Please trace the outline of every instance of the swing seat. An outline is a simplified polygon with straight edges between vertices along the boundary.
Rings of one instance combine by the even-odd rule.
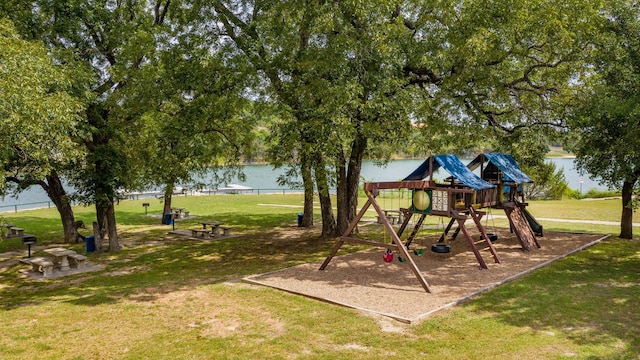
[[[494,233],[487,233],[487,236],[491,242],[494,242],[498,240],[498,235]],[[482,234],[481,233],[480,237],[481,241],[484,238]]]
[[[383,255],[383,259],[384,261],[389,263],[393,261],[393,253],[388,252]]]
[[[423,255],[424,251],[424,249],[422,248],[418,249],[414,249],[414,251],[413,249],[414,255],[420,256]]]
[[[402,263],[406,263],[404,262],[408,261],[404,258],[400,256],[398,256],[398,261]]]
[[[432,252],[439,253],[447,253],[451,252],[451,246],[447,244],[432,244],[431,249]]]

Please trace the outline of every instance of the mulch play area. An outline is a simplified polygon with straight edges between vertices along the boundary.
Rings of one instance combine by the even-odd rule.
[[[412,255],[413,259],[433,291],[427,294],[407,265],[397,260],[397,255],[391,263],[383,261],[384,249],[374,248],[350,254],[335,256],[324,271],[318,270],[323,262],[305,264],[269,273],[244,278],[248,282],[267,286],[376,314],[387,316],[408,323],[419,321],[440,310],[448,308],[465,301],[478,294],[580,250],[584,249],[608,237],[609,235],[556,232],[547,231],[537,240],[542,248],[529,252],[523,251],[515,235],[507,229],[491,229],[490,232],[497,233],[499,239],[493,243],[502,264],[495,264],[489,250],[480,250],[489,268],[482,270],[463,236],[447,241],[452,251],[446,254],[431,252],[430,248],[439,236],[417,239],[412,244],[412,248],[425,248],[422,256]],[[477,240],[478,234],[473,235]]]

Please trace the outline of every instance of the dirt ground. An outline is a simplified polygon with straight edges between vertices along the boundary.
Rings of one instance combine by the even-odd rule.
[[[456,240],[446,240],[453,250],[446,255],[430,251],[431,244],[436,243],[437,236],[415,240],[411,248],[424,248],[422,256],[411,255],[413,259],[431,288],[432,292],[428,294],[422,287],[406,262],[400,263],[395,255],[393,263],[383,262],[384,249],[375,248],[350,254],[335,256],[324,271],[319,270],[321,262],[300,265],[274,272],[244,278],[247,282],[268,286],[376,314],[387,316],[403,322],[411,323],[423,319],[440,310],[448,308],[465,301],[478,294],[594,244],[607,237],[606,235],[556,232],[545,232],[543,237],[537,239],[542,248],[529,252],[523,251],[515,235],[510,233],[508,229],[491,229],[490,232],[498,233],[498,240],[493,244],[502,263],[496,263],[487,248],[480,251],[489,269],[481,269],[465,238],[460,234]],[[480,234],[472,233],[476,241]]]

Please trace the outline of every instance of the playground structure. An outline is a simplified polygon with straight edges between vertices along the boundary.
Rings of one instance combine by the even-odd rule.
[[[503,201],[498,201],[495,207],[501,207],[505,210],[510,221],[519,221],[512,219],[513,208],[517,207],[524,217],[531,231],[537,236],[543,237],[543,228],[530,213],[526,208],[527,204],[522,189],[522,184],[534,182],[525,174],[524,174],[513,157],[507,154],[493,153],[487,154],[480,154],[466,166],[472,171],[480,167],[480,177],[484,180],[496,184],[504,195]],[[522,229],[524,227],[514,227],[512,223],[512,230]]]
[[[534,234],[520,209],[521,205],[514,201],[519,181],[530,179],[520,171],[524,178],[501,174],[495,168],[500,169],[492,162],[485,167],[485,158],[478,159],[476,167],[481,166],[481,172],[488,180],[480,177],[453,155],[438,155],[430,157],[405,179],[397,182],[370,182],[364,184],[364,190],[367,197],[367,201],[345,231],[319,269],[324,270],[345,242],[364,244],[388,249],[384,259],[389,262],[389,251],[396,251],[399,259],[407,264],[426,292],[432,291],[410,255],[410,246],[422,225],[427,215],[432,215],[450,218],[449,224],[439,240],[441,242],[455,223],[458,225],[453,238],[462,232],[470,248],[473,252],[481,268],[486,269],[487,265],[479,250],[477,245],[484,242],[496,263],[500,263],[500,259],[481,221],[485,213],[481,208],[504,208],[524,250],[529,250],[539,246]],[[376,199],[382,190],[403,189],[410,190],[412,194],[412,205],[408,208],[400,208],[402,223],[396,231]],[[358,238],[353,236],[355,229],[369,207],[373,207],[385,230],[391,236],[391,243]],[[433,179],[433,173],[441,167],[452,175],[445,184],[438,184]],[[481,235],[480,241],[476,242],[472,237],[465,223],[470,217]],[[408,226],[414,214],[419,215],[412,232],[403,243],[400,238]],[[497,179],[490,179],[495,174]]]
[[[516,235],[524,251],[529,251],[540,247],[535,236],[543,236],[542,227],[526,209],[527,204],[524,200],[524,195],[522,191],[522,184],[533,182],[527,175],[523,173],[512,156],[498,153],[480,154],[465,167],[454,155],[437,155],[428,159],[404,180],[411,180],[428,177],[432,179],[435,171],[441,166],[453,176],[446,179],[449,187],[467,186],[475,190],[474,197],[470,199],[461,199],[460,195],[447,201],[456,203],[452,209],[467,213],[474,217],[471,207],[478,209],[488,208],[503,209],[509,220],[511,229]],[[447,216],[452,218],[438,241],[442,243],[456,220],[448,212],[441,213],[437,212],[433,215]],[[455,239],[461,229],[459,226],[451,237]],[[480,177],[472,172],[480,166]],[[437,193],[433,200],[438,200]],[[490,189],[486,184],[493,185]]]

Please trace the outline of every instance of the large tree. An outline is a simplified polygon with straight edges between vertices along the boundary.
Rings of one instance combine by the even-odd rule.
[[[239,173],[238,163],[251,155],[252,121],[249,100],[244,95],[248,85],[244,63],[225,57],[224,44],[208,34],[201,31],[184,33],[180,30],[173,33],[174,41],[152,55],[138,76],[127,84],[123,91],[125,100],[119,111],[121,116],[140,119],[135,135],[125,139],[124,151],[138,173],[131,178],[136,182],[128,184],[130,189],[149,187],[164,188],[164,213],[169,213],[176,185],[191,184],[213,177],[212,182],[197,184],[204,186],[213,186],[226,182]],[[188,23],[194,27],[198,20],[188,16]]]
[[[610,187],[622,190],[622,209],[620,237],[630,239],[633,235],[633,226],[634,192],[638,192],[638,183],[640,179],[640,39],[640,4],[636,1],[611,1],[601,20],[600,36],[594,47],[594,56],[591,60],[593,74],[580,85],[589,90],[578,96],[577,109],[571,125],[577,140],[573,149],[577,156],[577,165]]]
[[[122,115],[121,108],[126,102],[126,87],[137,77],[164,39],[162,35],[169,28],[165,23],[171,1],[149,4],[142,2],[114,2],[97,0],[93,1],[37,1],[32,4],[33,17],[29,20],[38,24],[39,36],[44,39],[61,62],[80,62],[93,73],[93,81],[89,87],[95,101],[88,104],[82,129],[91,135],[80,143],[87,152],[83,165],[70,174],[70,179],[84,203],[94,203],[96,210],[96,218],[101,239],[108,233],[109,251],[118,251],[120,247],[117,230],[114,204],[118,189],[127,185],[130,165],[125,155],[123,145],[127,136],[134,134],[138,119]]]
[[[64,188],[59,173],[77,165],[77,160],[83,156],[82,148],[78,148],[76,140],[81,137],[78,128],[81,118],[80,114],[83,109],[83,104],[71,94],[72,76],[82,76],[67,65],[56,64],[41,42],[23,40],[11,22],[0,18],[0,133],[2,137],[0,144],[0,151],[4,173],[1,182],[2,194],[17,193],[31,186],[41,186],[52,200],[60,214],[66,242],[76,241],[78,235],[71,206],[72,202]]]
[[[370,2],[357,4],[308,1],[282,2],[256,2],[245,8],[239,6],[240,2],[219,2],[212,7],[222,23],[221,33],[227,35],[251,62],[266,81],[265,93],[269,101],[277,101],[280,118],[273,131],[274,147],[270,157],[276,165],[285,164],[298,167],[305,185],[305,224],[309,224],[313,189],[318,192],[322,216],[323,235],[333,235],[344,230],[355,213],[362,161],[367,150],[375,157],[386,159],[393,151],[375,151],[383,148],[388,150],[409,131],[410,100],[401,68],[403,57],[396,47],[385,45],[399,42],[411,32],[400,22],[391,21],[395,7],[385,2]],[[330,194],[333,187],[337,188],[337,202],[338,216],[334,216]]]
[[[161,0],[156,1],[60,0],[43,0],[31,2],[12,2],[4,5],[13,7],[5,13],[15,17],[24,34],[43,39],[58,62],[80,64],[94,76],[87,90],[93,100],[87,105],[83,121],[77,128],[86,135],[78,142],[87,154],[67,176],[76,189],[78,198],[83,202],[95,204],[98,224],[102,236],[108,233],[110,251],[120,249],[114,207],[118,190],[165,182],[172,192],[173,182],[187,177],[190,169],[206,166],[217,160],[237,162],[238,152],[229,151],[224,147],[232,142],[237,149],[244,145],[240,140],[245,128],[243,122],[233,121],[237,95],[243,84],[225,71],[228,62],[213,56],[222,44],[211,38],[205,30],[211,23],[208,18],[196,18],[189,15],[200,11],[183,1]],[[221,103],[215,97],[228,91],[228,96]],[[153,156],[146,156],[150,146],[157,146]],[[214,48],[202,45],[205,40],[218,47]],[[170,162],[174,155],[176,162]]]
[[[425,151],[432,153],[455,144],[459,149],[468,149],[487,137],[517,143],[525,128],[562,128],[566,124],[556,115],[565,105],[570,79],[582,69],[576,65],[594,28],[590,20],[599,4],[578,0],[567,2],[482,0],[469,2],[379,1],[351,1],[331,2],[303,0],[294,2],[214,1],[212,10],[218,18],[222,34],[228,36],[265,79],[268,100],[277,102],[288,114],[279,124],[278,151],[280,160],[292,159],[306,175],[312,169],[320,199],[323,219],[323,234],[341,233],[355,214],[360,169],[364,155],[384,161],[393,150],[394,142],[403,140],[412,122],[421,122]],[[338,217],[334,220],[327,189],[336,184]]]

